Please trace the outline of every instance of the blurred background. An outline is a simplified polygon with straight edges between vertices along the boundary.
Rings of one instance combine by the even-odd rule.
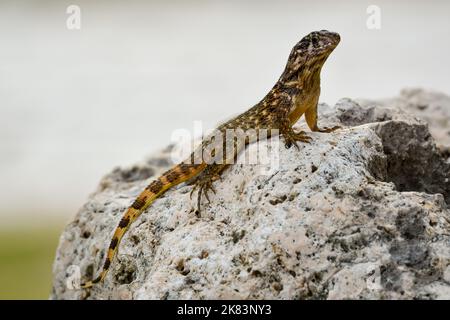
[[[450,93],[449,63],[450,45],[450,1],[297,1],[220,1],[216,0],[124,1],[42,1],[1,0],[0,5],[0,287],[0,299],[33,298],[47,299],[51,284],[51,266],[60,232],[95,188],[100,178],[114,167],[129,165],[168,144],[175,129],[184,128],[192,130],[194,120],[202,120],[205,127],[211,127],[222,119],[245,110],[259,101],[278,79],[292,46],[309,31],[327,29],[341,33],[342,41],[323,68],[321,101],[333,105],[340,97],[377,98],[394,96],[404,87],[424,87]],[[66,9],[71,5],[79,6],[81,12],[80,29],[68,29],[67,21],[71,15]],[[379,29],[373,29],[373,8],[371,4],[380,9]]]

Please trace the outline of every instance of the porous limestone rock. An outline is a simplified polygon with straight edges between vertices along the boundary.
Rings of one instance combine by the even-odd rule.
[[[204,201],[201,214],[196,213],[196,202],[190,199],[191,186],[182,185],[168,192],[143,213],[130,228],[120,245],[118,254],[105,281],[88,290],[75,290],[71,284],[77,281],[77,276],[92,277],[98,274],[113,231],[125,210],[152,179],[172,165],[169,159],[170,148],[130,168],[118,168],[103,178],[99,186],[61,235],[53,270],[54,277],[51,299],[420,299],[450,299],[450,164],[447,153],[437,148],[425,121],[417,118],[411,110],[411,106],[420,105],[418,116],[438,99],[446,111],[450,108],[450,99],[444,95],[420,91],[404,91],[399,98],[379,102],[342,99],[332,108],[321,104],[319,122],[321,126],[340,124],[344,128],[333,133],[309,133],[313,139],[310,144],[300,144],[300,149],[280,147],[272,150],[279,153],[279,164],[244,165],[236,164],[224,173],[222,181],[215,182],[217,193],[210,196],[211,202]],[[439,141],[441,146],[448,146],[448,137],[444,135]],[[428,121],[434,117],[428,112]]]

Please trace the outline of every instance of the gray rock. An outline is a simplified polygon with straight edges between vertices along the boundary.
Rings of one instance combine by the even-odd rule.
[[[309,144],[301,144],[300,149],[279,147],[280,166],[235,164],[225,173],[222,181],[215,182],[217,193],[211,196],[211,203],[204,202],[201,215],[196,214],[194,201],[189,200],[190,186],[182,185],[160,198],[133,224],[121,243],[118,256],[104,282],[87,291],[73,289],[71,285],[79,276],[92,277],[99,272],[112,233],[124,211],[147,184],[171,164],[167,159],[171,148],[127,169],[118,168],[103,178],[97,191],[93,193],[61,236],[53,269],[54,277],[52,299],[411,299],[450,299],[450,165],[446,155],[437,147],[425,121],[418,118],[403,105],[416,104],[418,94],[404,94],[390,102],[357,102],[344,98],[333,108],[321,104],[320,125],[342,124],[344,128],[331,134],[310,133],[314,140]],[[443,108],[450,108],[449,98],[439,94],[417,91],[431,101],[443,101]],[[429,121],[435,121],[428,112]]]
[[[407,113],[420,118],[424,120],[428,123],[430,131],[436,141],[437,145],[440,149],[448,150],[450,147],[450,97],[442,93],[416,88],[403,89],[398,97],[376,101],[366,100],[361,99],[357,101],[362,106],[369,109],[378,109],[377,107],[381,106],[385,109],[390,107],[393,111],[400,109]]]

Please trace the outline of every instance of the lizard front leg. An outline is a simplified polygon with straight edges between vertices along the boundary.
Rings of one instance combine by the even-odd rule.
[[[209,164],[201,174],[188,184],[193,185],[193,188],[190,194],[192,200],[192,196],[195,191],[198,190],[197,197],[197,210],[200,214],[201,201],[202,193],[209,202],[210,201],[208,194],[209,191],[216,193],[213,183],[218,180],[221,179],[221,175],[224,170],[230,165],[228,164]]]
[[[317,110],[318,106],[316,103],[315,106],[308,108],[305,113],[305,118],[308,125],[311,130],[312,131],[329,133],[341,128],[340,126],[336,126],[329,128],[330,127],[319,128],[317,122]]]
[[[280,134],[284,137],[285,143],[285,148],[290,148],[293,144],[298,150],[300,146],[296,143],[299,141],[303,142],[308,143],[311,141],[311,137],[308,136],[305,131],[296,132],[293,130],[292,125],[288,117],[282,115],[278,120],[278,127],[280,131]]]

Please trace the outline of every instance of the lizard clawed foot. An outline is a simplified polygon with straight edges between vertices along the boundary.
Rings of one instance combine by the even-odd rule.
[[[309,136],[303,131],[301,131],[297,133],[293,131],[286,134],[284,135],[286,148],[290,148],[293,144],[299,151],[299,146],[297,142],[300,141],[306,143],[310,143],[310,142],[312,138]]]
[[[212,177],[206,176],[194,182],[194,185],[192,191],[191,189],[190,197],[192,200],[192,196],[194,192],[198,189],[197,198],[197,210],[199,214],[201,210],[201,200],[203,194],[209,203],[211,202],[209,197],[208,192],[212,191],[216,195],[216,191],[213,185],[213,182],[219,179],[219,177]]]
[[[328,127],[318,128],[314,131],[316,131],[324,133],[329,133],[342,128],[341,126],[335,126],[333,127]]]
[[[302,141],[300,142],[310,143],[312,139],[311,137],[306,134],[306,132],[302,131],[301,131],[297,133],[296,132],[294,138],[295,136],[296,141]]]

